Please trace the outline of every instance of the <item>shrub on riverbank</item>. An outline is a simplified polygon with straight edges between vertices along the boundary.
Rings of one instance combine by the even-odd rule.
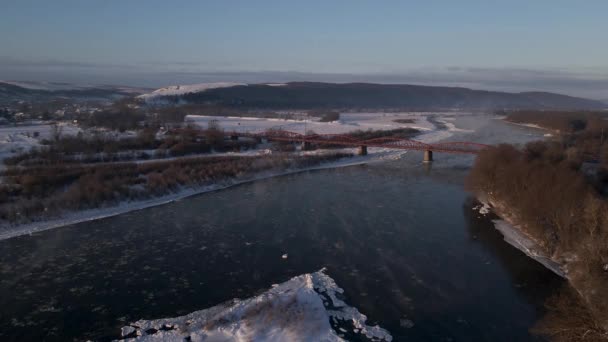
[[[502,145],[481,151],[471,171],[467,184],[470,189],[478,195],[502,206],[530,237],[536,240],[549,256],[565,265],[568,271],[568,277],[586,305],[595,325],[601,327],[604,331],[608,331],[608,203],[588,181],[583,173],[579,171],[580,161],[565,148],[559,149],[561,145],[550,142],[533,142],[521,150],[509,145]]]
[[[594,317],[590,314],[589,310],[582,301],[578,293],[569,286],[566,286],[552,297],[547,300],[546,305],[548,312],[531,330],[533,333],[546,336],[553,342],[594,341],[606,341],[608,338],[604,332],[602,327],[598,325]]]

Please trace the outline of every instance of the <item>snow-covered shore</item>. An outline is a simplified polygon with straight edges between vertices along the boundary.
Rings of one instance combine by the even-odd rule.
[[[502,219],[492,220],[494,226],[503,236],[505,241],[514,247],[518,249],[550,270],[561,277],[566,278],[568,277],[562,265],[545,254],[539,243],[523,231],[521,227],[502,205],[497,204],[495,201],[490,201],[486,199],[480,199],[481,205],[475,208],[483,215],[487,215],[491,210]]]
[[[127,341],[277,341],[321,341],[332,342],[345,341],[344,335],[348,334],[374,341],[392,341],[392,337],[388,331],[376,325],[370,326],[366,324],[367,317],[338,298],[344,292],[323,269],[318,272],[300,275],[280,284],[274,286],[269,290],[257,296],[245,300],[234,299],[222,304],[179,317],[154,320],[142,320],[129,324],[121,329],[121,335]]]
[[[546,137],[550,137],[554,135],[554,134],[558,134],[561,132],[560,131],[540,126],[536,124],[528,123],[520,123],[507,120],[506,121],[506,117],[503,117],[501,120],[507,123],[514,125],[523,127],[532,128],[544,131],[550,132],[552,133],[547,133],[543,135]]]

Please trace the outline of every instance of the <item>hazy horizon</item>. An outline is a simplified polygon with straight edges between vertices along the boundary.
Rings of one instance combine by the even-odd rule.
[[[85,2],[73,0],[44,1],[24,0],[11,2],[0,12],[0,79],[159,87],[175,84],[224,81],[257,82],[312,81],[395,83],[454,86],[514,92],[527,91],[547,91],[604,100],[608,99],[608,46],[602,43],[608,24],[604,17],[608,9],[608,2],[588,1],[583,4],[565,1],[512,1],[498,4],[479,1],[442,2],[434,1],[419,3],[391,1],[379,5],[371,1],[300,2],[270,1],[255,3],[244,1],[184,1],[177,5],[164,1],[121,1]]]
[[[608,101],[608,75],[601,73],[582,72],[578,73],[560,70],[491,69],[471,68],[457,68],[414,70],[408,73],[394,74],[345,74],[267,71],[199,72],[174,72],[140,71],[126,70],[120,73],[121,67],[108,70],[104,68],[63,66],[51,68],[40,66],[25,72],[21,70],[16,72],[5,66],[0,66],[0,81],[31,82],[48,82],[69,83],[79,85],[104,85],[157,88],[173,85],[220,82],[265,83],[281,83],[302,81],[340,83],[356,82],[386,84],[402,84],[459,87],[482,90],[511,92],[542,91]]]

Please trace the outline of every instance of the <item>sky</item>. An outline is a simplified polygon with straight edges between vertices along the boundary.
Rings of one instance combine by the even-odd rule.
[[[608,47],[606,43],[608,0],[569,1],[555,0],[519,1],[468,0],[450,1],[345,1],[334,0],[280,1],[184,0],[180,1],[134,0],[0,0],[0,79],[66,81],[150,86],[241,78],[247,82],[288,80],[361,81],[458,85],[513,91],[551,88],[596,98],[608,98]]]

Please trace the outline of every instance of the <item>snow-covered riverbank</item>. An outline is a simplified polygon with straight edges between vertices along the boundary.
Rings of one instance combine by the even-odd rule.
[[[536,124],[526,123],[520,123],[507,120],[506,121],[506,117],[503,117],[501,120],[507,123],[518,126],[536,129],[544,131],[549,132],[544,134],[544,137],[551,137],[560,133],[559,131],[543,127]]]
[[[494,226],[503,236],[505,241],[514,247],[518,249],[547,268],[561,277],[567,278],[567,274],[560,263],[551,259],[534,239],[525,233],[521,226],[517,224],[515,219],[507,211],[503,206],[499,205],[494,201],[480,200],[482,204],[475,208],[483,215],[488,215],[491,211],[501,218],[493,221]]]

